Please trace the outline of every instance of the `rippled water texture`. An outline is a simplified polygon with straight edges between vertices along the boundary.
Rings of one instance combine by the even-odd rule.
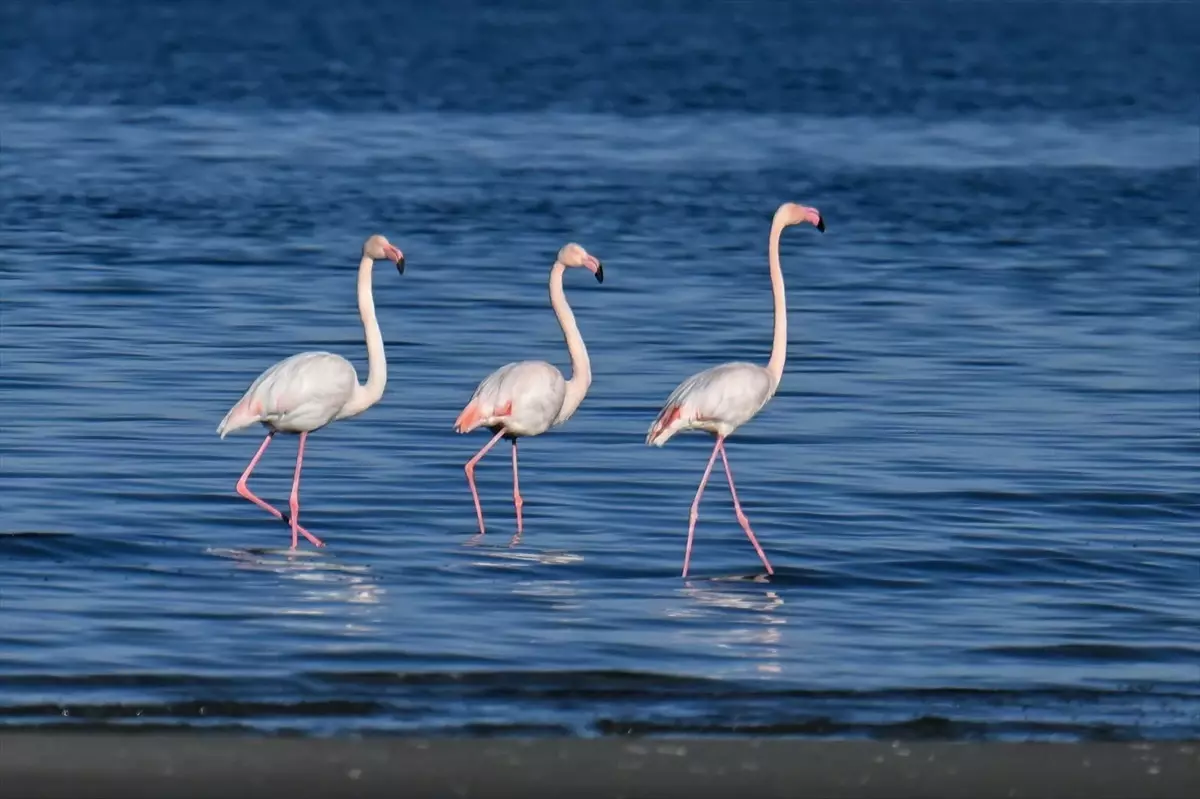
[[[450,4],[298,3],[289,15],[260,3],[0,2],[1,511],[0,516],[0,725],[188,725],[269,731],[577,734],[760,733],[845,737],[1162,738],[1200,735],[1197,227],[1196,7],[1192,4],[980,3],[728,4]],[[233,493],[260,434],[217,439],[215,425],[259,371],[295,351],[329,348],[367,372],[353,276],[364,237],[382,231],[406,251],[408,272],[377,269],[375,289],[391,377],[379,406],[311,436],[305,458],[302,519],[329,547],[288,554],[288,530]],[[694,435],[651,450],[641,441],[662,400],[683,377],[725,360],[766,361],[772,329],[765,243],[774,207],[788,199],[820,207],[829,230],[789,229],[781,247],[790,305],[790,357],[779,395],[727,446],[743,504],[778,573],[767,579],[737,523],[719,470],[703,504],[690,579],[679,579],[689,506],[711,443]],[[462,465],[487,438],[450,430],[478,380],[510,359],[543,358],[568,366],[544,287],[555,250],[574,239],[605,260],[604,285],[571,272],[566,287],[593,359],[593,390],[569,424],[520,446],[527,534],[514,548],[508,445],[499,446],[478,471],[491,533],[478,547]],[[267,500],[286,505],[296,441],[279,437],[252,483]]]

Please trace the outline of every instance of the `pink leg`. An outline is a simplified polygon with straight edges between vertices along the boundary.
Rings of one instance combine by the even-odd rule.
[[[513,494],[517,523],[517,531],[511,543],[514,545],[518,543],[523,532],[523,517],[522,510],[524,502],[519,491],[518,464],[518,455],[517,442],[514,438],[512,442],[513,488]]]
[[[466,463],[464,468],[473,497],[481,535],[485,533],[484,523],[481,504],[474,479],[475,466],[482,458],[500,439],[505,432],[501,428],[488,443],[481,448],[475,456]]]
[[[512,444],[513,480],[513,490],[514,502],[517,518],[517,532],[519,536],[523,531],[523,523],[522,510],[524,502],[519,491],[518,462],[518,452],[517,443],[514,439]]]
[[[298,526],[299,504],[299,484],[302,465],[303,453],[306,440],[307,432],[301,432],[299,440],[292,490],[290,496],[290,524],[292,532],[292,549],[296,549],[298,545]],[[317,546],[321,546],[318,541]]]
[[[282,520],[290,525],[292,523],[286,515],[252,493],[248,487],[248,479],[274,436],[274,432],[269,432],[264,441],[237,483],[236,489],[238,494],[270,513],[275,517]],[[302,527],[296,524],[296,529],[317,546],[323,546],[323,544]]]
[[[710,475],[716,457],[721,445],[721,439],[718,438],[711,455],[692,504],[689,519],[689,527],[682,577],[686,578],[688,571],[695,527],[698,517],[698,510],[703,492]]]
[[[734,482],[725,450],[723,439],[718,439],[718,447],[720,451],[730,488],[737,520],[749,538],[765,567],[768,575],[773,575],[773,570],[764,552],[751,529],[749,522],[742,510],[735,489]]]

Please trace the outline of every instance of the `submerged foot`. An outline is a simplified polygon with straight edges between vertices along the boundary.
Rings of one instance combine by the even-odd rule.
[[[317,548],[326,547],[324,543],[301,526],[297,525],[297,532],[308,540]],[[280,520],[291,530],[291,516],[286,512],[281,512]],[[292,547],[294,549],[299,547]]]

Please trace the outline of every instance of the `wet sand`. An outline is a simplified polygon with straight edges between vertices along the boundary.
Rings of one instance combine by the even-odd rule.
[[[1200,742],[1052,744],[766,740],[608,739],[591,740],[431,739],[388,738],[338,739],[257,738],[204,734],[148,734],[18,732],[0,734],[0,797],[107,797],[170,799],[177,797],[355,796],[376,797],[687,797],[697,799],[751,796],[757,799],[776,797],[1057,797],[1147,799],[1200,796]]]

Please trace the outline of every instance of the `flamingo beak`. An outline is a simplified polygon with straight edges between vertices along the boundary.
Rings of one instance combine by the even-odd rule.
[[[604,278],[603,265],[599,260],[593,257],[589,256],[584,265],[591,271],[592,271],[599,283],[603,283]]]
[[[805,208],[804,219],[814,225],[821,233],[825,232],[826,227],[823,218],[820,213],[816,208]]]
[[[405,259],[403,253],[394,247],[389,246],[385,251],[386,256],[396,264],[399,274],[403,275],[405,266]]]

